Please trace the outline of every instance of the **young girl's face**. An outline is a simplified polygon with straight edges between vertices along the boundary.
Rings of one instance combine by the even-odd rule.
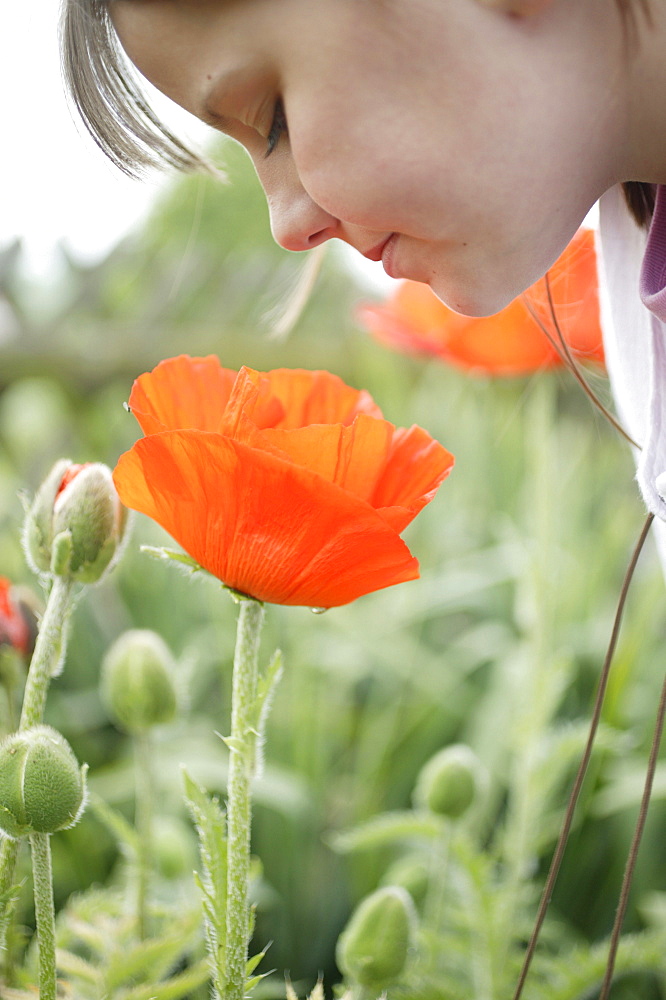
[[[427,282],[452,308],[477,315],[496,311],[541,275],[562,250],[593,203],[606,188],[627,175],[615,151],[623,149],[627,123],[621,75],[621,32],[607,0],[551,0],[540,14],[522,19],[463,0],[111,0],[111,16],[129,57],[150,81],[183,107],[240,141],[250,154],[267,197],[274,236],[287,250],[307,250],[330,238],[340,238],[372,259],[382,259],[388,274]]]

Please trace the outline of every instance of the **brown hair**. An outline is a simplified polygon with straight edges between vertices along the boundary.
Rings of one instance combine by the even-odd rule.
[[[135,73],[122,52],[108,10],[108,0],[62,0],[60,32],[63,75],[68,93],[86,128],[96,143],[118,168],[129,176],[138,177],[150,168],[167,164],[186,171],[209,168],[204,158],[189,148],[155,115],[143,93]],[[654,186],[634,181],[622,184],[629,209],[639,225],[647,226],[654,210]],[[639,10],[649,22],[649,0],[615,0],[622,16],[629,44],[636,39]]]
[[[61,62],[66,88],[73,104],[94,141],[119,169],[129,176],[138,177],[150,168],[167,164],[183,170],[199,169],[206,166],[204,159],[191,150],[160,121],[148,104],[136,76],[121,49],[108,11],[108,0],[62,0],[60,28]]]

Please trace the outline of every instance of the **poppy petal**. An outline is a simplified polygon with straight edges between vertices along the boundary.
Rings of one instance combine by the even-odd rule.
[[[421,428],[415,425],[409,429],[397,428],[392,438],[391,448],[371,502],[394,529],[401,532],[434,496],[437,489],[453,468],[454,458],[446,449]]]
[[[253,436],[257,428],[272,427],[282,422],[285,416],[285,409],[280,400],[271,394],[269,382],[265,374],[243,366],[238,373],[219,429],[223,433],[240,440]]]
[[[351,424],[357,415],[362,413],[381,419],[383,413],[366,390],[357,390],[347,385],[338,377],[324,370],[276,369],[266,373],[271,393],[280,399],[285,409],[285,417],[280,426],[289,429],[315,424]]]
[[[120,458],[113,478],[124,504],[151,516],[179,541],[188,553],[229,586],[265,602],[328,607],[343,605],[366,593],[418,577],[418,564],[398,534],[370,505],[302,467],[217,434],[190,431],[159,433],[139,441]]]
[[[196,358],[183,355],[160,362],[152,371],[141,376],[135,381],[129,399],[129,407],[145,434],[158,433],[168,429],[191,428],[212,431],[219,430],[224,411],[232,391],[237,375],[236,371],[222,368],[217,357],[211,356]]]
[[[360,499],[370,502],[378,480],[382,473],[391,441],[393,427],[389,422],[361,415],[349,427],[341,424],[308,426],[291,430],[273,429],[262,432],[253,443],[260,447],[268,445],[277,454],[281,454],[297,465],[306,468],[330,482],[334,483]]]

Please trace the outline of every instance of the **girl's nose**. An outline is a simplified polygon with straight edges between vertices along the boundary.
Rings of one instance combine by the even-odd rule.
[[[311,249],[338,235],[339,222],[316,204],[302,188],[295,190],[291,188],[267,193],[267,198],[273,237],[280,246],[290,251],[303,251]]]
[[[273,236],[278,244],[290,251],[303,251],[311,249],[330,239],[340,235],[340,221],[324,210],[312,199],[303,186],[292,158],[286,150],[279,160],[275,159],[268,169],[257,169],[266,194]]]

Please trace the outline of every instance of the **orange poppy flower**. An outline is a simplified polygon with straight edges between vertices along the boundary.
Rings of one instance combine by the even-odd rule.
[[[531,314],[522,296],[494,316],[479,318],[468,317],[455,313],[437,299],[429,286],[410,281],[400,283],[386,304],[362,306],[359,312],[361,321],[380,341],[398,350],[434,356],[458,366],[492,375],[503,376],[526,374],[547,367],[561,366],[564,362]],[[581,359],[603,362],[594,238],[592,231],[581,229],[549,272],[550,289],[559,326],[572,354]],[[555,331],[551,316],[545,279],[541,279],[527,291],[526,297],[548,331],[554,336]]]
[[[345,604],[366,593],[418,577],[418,564],[399,535],[432,497],[454,463],[451,455],[419,427],[404,429],[387,422],[367,392],[355,390],[325,371],[279,370],[262,373],[243,367],[238,373],[222,368],[217,358],[178,357],[165,361],[135,381],[128,405],[147,436],[121,456],[113,476],[123,503],[152,517],[168,531],[196,561],[231,588],[259,600],[282,604],[330,607]]]

